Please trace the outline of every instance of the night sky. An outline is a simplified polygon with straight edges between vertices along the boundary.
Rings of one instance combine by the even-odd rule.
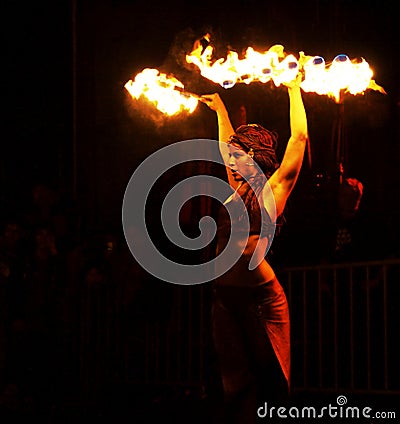
[[[376,82],[385,88],[387,95],[369,91],[364,95],[345,99],[344,110],[347,174],[361,180],[365,187],[362,218],[366,228],[377,227],[384,217],[385,224],[373,232],[378,249],[388,242],[387,248],[368,253],[378,256],[391,254],[398,234],[397,207],[399,140],[399,70],[397,14],[393,2],[385,1],[241,1],[233,3],[225,1],[188,2],[184,1],[82,0],[54,2],[46,0],[39,2],[4,2],[3,37],[6,53],[3,57],[3,105],[6,109],[5,130],[2,138],[1,175],[3,215],[24,207],[31,185],[37,180],[48,181],[76,202],[89,229],[110,228],[119,230],[122,199],[126,185],[134,169],[147,155],[167,144],[189,138],[216,137],[216,123],[210,111],[201,105],[192,116],[163,120],[146,104],[132,102],[123,86],[125,82],[146,67],[153,67],[175,74],[190,89],[199,93],[219,91],[232,114],[240,104],[245,105],[249,121],[278,129],[283,145],[288,131],[286,95],[284,89],[255,85],[225,90],[203,79],[185,66],[183,58],[194,39],[211,32],[220,51],[228,47],[239,51],[249,46],[267,49],[274,44],[282,44],[287,52],[324,56],[327,62],[342,52],[351,58],[364,57],[374,70]],[[329,182],[335,162],[331,150],[338,110],[333,100],[305,93],[304,100],[309,117],[312,163],[307,163],[293,197],[291,212],[293,231],[291,245],[294,251],[301,244],[298,225],[310,225],[319,213],[329,193]],[[316,184],[317,175],[322,175],[322,188]],[[312,231],[318,231],[315,222]]]

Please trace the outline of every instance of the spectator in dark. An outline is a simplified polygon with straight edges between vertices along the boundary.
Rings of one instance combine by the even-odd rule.
[[[355,242],[356,234],[356,226],[359,209],[363,193],[363,184],[356,178],[343,177],[340,181],[338,192],[338,208],[336,237],[335,244],[335,260],[350,260],[355,258],[356,240]]]

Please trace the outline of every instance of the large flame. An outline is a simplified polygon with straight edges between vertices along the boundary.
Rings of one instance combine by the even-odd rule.
[[[285,55],[283,46],[279,45],[272,46],[269,50],[262,53],[256,51],[251,47],[247,48],[243,59],[240,59],[238,53],[234,51],[229,51],[226,58],[213,59],[213,47],[210,45],[204,48],[200,43],[195,43],[194,49],[190,54],[186,55],[186,62],[195,64],[200,70],[201,75],[210,80],[219,84],[225,88],[231,88],[237,83],[244,83],[249,84],[254,81],[267,82],[271,80],[278,86],[285,82],[289,82],[294,79],[297,74],[299,65],[297,59],[292,55]],[[209,40],[208,35],[203,38]]]
[[[191,113],[195,110],[198,104],[198,98],[194,95],[185,91],[184,86],[180,81],[173,76],[169,76],[156,69],[147,68],[135,76],[134,80],[129,80],[125,85],[125,87],[134,99],[138,99],[142,96],[154,104],[157,109],[163,113],[171,116],[184,111]]]
[[[360,60],[350,60],[348,56],[344,54],[337,55],[329,66],[327,66],[324,59],[319,56],[305,56],[303,52],[300,52],[300,62],[304,71],[304,78],[301,84],[301,88],[307,92],[313,92],[323,95],[327,95],[339,103],[344,93],[349,93],[353,95],[362,94],[368,89],[376,90],[386,95],[386,91],[372,79],[373,72],[369,65],[363,58]]]
[[[262,52],[255,51],[251,46],[246,49],[244,56],[240,58],[237,52],[229,50],[226,58],[213,58],[214,49],[210,43],[210,35],[206,34],[201,40],[195,42],[192,52],[186,55],[186,61],[197,66],[202,76],[226,88],[231,88],[237,83],[249,84],[254,81],[264,83],[271,81],[277,86],[290,82],[295,79],[300,71],[303,76],[301,86],[304,91],[327,95],[339,102],[343,93],[347,92],[353,95],[364,93],[368,88],[385,93],[384,89],[378,85],[372,80],[373,72],[365,60],[358,61],[350,60],[348,56],[343,54],[336,56],[330,65],[326,65],[325,60],[319,56],[307,56],[301,51],[298,59],[292,54],[285,54],[283,45],[274,45],[269,50]]]

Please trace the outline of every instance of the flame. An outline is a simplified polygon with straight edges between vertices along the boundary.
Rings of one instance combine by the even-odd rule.
[[[229,51],[226,59],[222,58],[213,61],[213,48],[210,44],[206,48],[202,48],[196,44],[194,49],[190,54],[186,55],[186,61],[197,66],[200,70],[201,75],[210,80],[219,84],[225,88],[231,88],[237,83],[244,83],[249,84],[254,81],[267,82],[271,80],[278,86],[283,83],[292,81],[296,76],[298,72],[298,60],[292,55],[285,55],[283,46],[279,45],[272,46],[268,51],[262,52],[255,51],[252,47],[248,47],[246,51],[243,59],[240,59],[238,53],[234,51]]]
[[[171,116],[184,111],[191,113],[195,110],[198,104],[198,98],[193,94],[184,91],[184,85],[177,79],[173,76],[169,76],[156,69],[146,68],[135,76],[134,81],[130,80],[124,86],[134,99],[138,99],[143,96],[155,105],[158,110],[167,115]]]
[[[329,66],[327,66],[324,59],[319,56],[305,56],[303,52],[300,52],[300,62],[304,71],[304,78],[300,85],[303,90],[307,92],[313,92],[323,95],[327,95],[332,98],[338,103],[340,102],[343,94],[348,93],[355,95],[364,93],[368,88],[386,94],[385,90],[372,79],[373,72],[368,63],[362,57],[360,61],[353,59],[352,61],[347,55],[343,54],[337,55]]]
[[[301,88],[305,91],[329,96],[340,103],[342,93],[348,92],[353,95],[364,93],[368,89],[376,90],[384,94],[385,90],[372,80],[373,72],[368,64],[363,58],[361,61],[351,60],[344,54],[337,55],[328,67],[322,56],[307,56],[301,51],[298,59],[292,54],[285,54],[283,45],[274,45],[268,51],[259,52],[250,47],[246,49],[244,56],[240,58],[237,52],[229,50],[226,58],[213,59],[214,48],[210,45],[210,35],[206,34],[202,39],[203,44],[199,41],[195,42],[192,52],[186,55],[186,61],[197,66],[200,71],[201,75],[227,89],[232,87],[237,83],[249,84],[255,81],[263,83],[271,81],[277,86],[293,81],[301,71],[302,77]]]

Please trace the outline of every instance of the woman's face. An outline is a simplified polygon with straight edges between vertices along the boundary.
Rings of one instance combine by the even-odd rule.
[[[229,151],[229,160],[228,164],[230,168],[232,175],[236,181],[241,181],[257,174],[257,169],[252,158],[240,147],[237,145],[232,143],[228,145]]]

